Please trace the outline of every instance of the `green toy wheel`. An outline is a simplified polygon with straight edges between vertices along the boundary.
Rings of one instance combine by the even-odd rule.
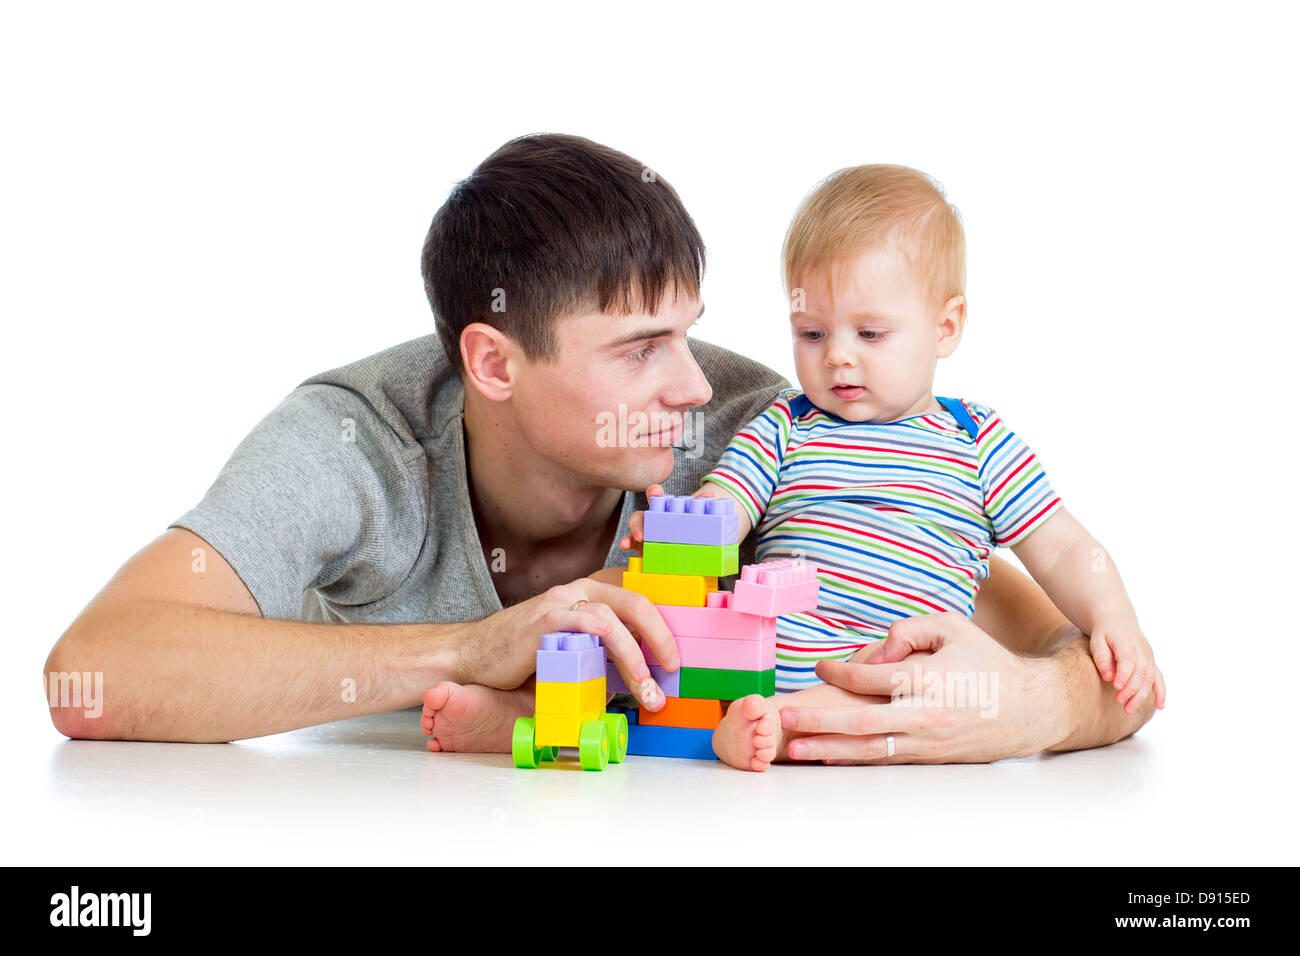
[[[580,763],[584,770],[603,771],[609,759],[609,734],[604,720],[583,722],[580,729],[579,746]]]
[[[609,759],[611,763],[621,763],[627,754],[628,740],[628,725],[626,715],[622,713],[607,713],[603,715],[603,720],[606,725],[610,742],[610,755]]]
[[[517,768],[536,768],[542,758],[542,751],[535,746],[535,717],[521,717],[516,720],[513,733],[512,746],[512,752],[514,763]]]

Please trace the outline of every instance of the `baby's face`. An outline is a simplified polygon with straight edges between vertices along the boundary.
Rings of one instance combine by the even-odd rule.
[[[892,246],[865,253],[830,276],[803,276],[807,284],[792,290],[791,324],[797,375],[804,391],[817,407],[841,418],[853,421],[889,422],[934,410],[932,386],[937,360],[955,349],[964,316],[964,300],[956,296],[939,309],[929,302],[902,253]],[[946,318],[958,310],[955,330]],[[801,287],[803,311],[798,311]]]

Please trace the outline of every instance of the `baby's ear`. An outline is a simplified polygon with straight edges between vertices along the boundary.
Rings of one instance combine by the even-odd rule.
[[[959,344],[963,333],[966,313],[966,300],[962,294],[950,298],[941,308],[936,325],[937,340],[937,352],[940,358],[949,356]]]

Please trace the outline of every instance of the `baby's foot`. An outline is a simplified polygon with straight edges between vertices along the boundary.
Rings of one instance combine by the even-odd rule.
[[[463,685],[443,680],[427,691],[423,697],[422,729],[426,736],[431,736],[427,744],[429,750],[435,752],[479,752],[510,753],[515,718],[532,715],[536,693],[531,686],[510,691],[501,691],[478,685]]]
[[[774,698],[765,698],[757,694],[751,694],[732,703],[713,734],[713,746],[718,758],[738,769],[760,772],[766,770],[777,756],[782,734],[780,715]]]

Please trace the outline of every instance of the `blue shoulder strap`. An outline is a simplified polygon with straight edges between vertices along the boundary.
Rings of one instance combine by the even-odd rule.
[[[978,438],[979,427],[958,399],[936,396],[936,400],[943,406],[970,435],[973,440]]]
[[[800,393],[791,397],[788,402],[791,412],[792,418],[797,419],[816,406],[804,393]]]

